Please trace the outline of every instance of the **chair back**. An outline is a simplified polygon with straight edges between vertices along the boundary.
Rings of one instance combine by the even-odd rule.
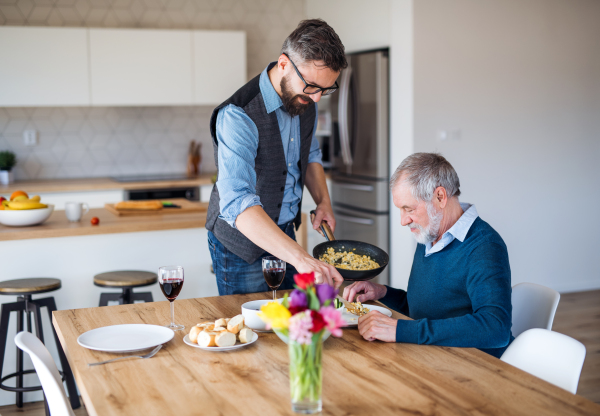
[[[562,334],[544,329],[534,328],[524,332],[514,340],[502,355],[501,360],[546,381],[571,392],[576,393],[581,371],[586,353],[585,347],[581,342]]]
[[[551,330],[555,314],[560,298],[560,294],[553,289],[540,285],[532,283],[520,283],[512,287],[512,335],[516,337],[526,330],[534,328],[541,328]]]
[[[52,416],[75,416],[66,395],[59,372],[55,363],[49,352],[43,343],[34,335],[28,332],[20,332],[15,337],[15,343],[20,349],[29,354],[39,378]]]

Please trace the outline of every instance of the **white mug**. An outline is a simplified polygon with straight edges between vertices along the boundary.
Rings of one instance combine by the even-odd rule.
[[[67,219],[71,222],[77,222],[81,220],[82,215],[86,214],[89,210],[89,206],[85,203],[73,202],[67,202],[65,205],[65,212]],[[82,212],[84,207],[86,212]]]

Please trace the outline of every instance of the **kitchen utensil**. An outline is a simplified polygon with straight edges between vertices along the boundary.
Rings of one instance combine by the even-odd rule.
[[[117,216],[123,217],[124,216],[152,216],[165,215],[178,214],[195,213],[206,212],[208,207],[208,203],[191,201],[182,198],[168,200],[169,202],[180,207],[177,209],[166,209],[171,207],[164,206],[165,209],[156,210],[117,210],[114,203],[107,203],[104,208],[108,211]]]
[[[80,335],[77,339],[78,344],[86,348],[94,350],[117,353],[128,353],[135,352],[152,348],[170,341],[174,336],[174,332],[167,328],[158,325],[140,324],[122,324],[120,325],[113,325],[97,328],[86,332]]]
[[[336,252],[343,251],[352,251],[358,255],[366,255],[379,264],[379,268],[368,270],[349,270],[335,267],[345,280],[352,281],[358,281],[371,280],[383,272],[389,262],[389,255],[383,250],[374,245],[363,242],[351,240],[335,240],[333,233],[326,222],[323,221],[320,227],[321,231],[328,241],[321,243],[314,247],[313,252],[313,257],[319,259],[322,255],[326,254],[328,248],[333,248]],[[315,211],[311,211],[311,223],[316,214]]]
[[[82,216],[89,212],[89,208],[88,204],[84,203],[76,202],[66,202],[65,207],[65,214],[69,222],[79,222]],[[82,210],[85,209],[85,212]]]
[[[192,140],[189,147],[188,152],[187,172],[188,176],[197,176],[199,173],[199,165],[201,160],[200,151],[201,147],[201,143],[197,143],[193,140]]]
[[[7,226],[19,227],[22,226],[28,226],[40,224],[47,220],[51,215],[54,209],[54,204],[47,204],[48,208],[44,208],[25,210],[0,210],[0,224]]]
[[[351,306],[350,302],[346,301],[344,298],[339,295],[337,295],[336,298],[342,302],[345,308],[351,308]]]
[[[159,345],[152,350],[152,351],[147,354],[143,355],[130,355],[116,358],[104,361],[99,362],[91,363],[88,364],[89,367],[108,363],[123,359],[130,358],[138,358],[145,359],[153,357],[162,347],[162,345]]]
[[[235,345],[227,347],[203,347],[195,343],[192,343],[189,338],[189,334],[185,335],[183,339],[184,343],[192,347],[201,349],[205,351],[216,352],[229,351],[245,347],[250,345],[257,341],[259,337],[255,332],[251,341],[244,344],[240,343],[236,343]]]

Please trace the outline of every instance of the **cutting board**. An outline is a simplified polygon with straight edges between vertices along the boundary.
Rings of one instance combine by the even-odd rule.
[[[170,199],[165,201],[171,202],[177,205],[181,206],[181,208],[164,208],[160,210],[117,210],[114,203],[110,204],[110,203],[105,204],[105,209],[117,216],[143,216],[166,215],[174,214],[193,213],[206,212],[208,207],[208,203],[191,201],[181,198],[183,199]]]

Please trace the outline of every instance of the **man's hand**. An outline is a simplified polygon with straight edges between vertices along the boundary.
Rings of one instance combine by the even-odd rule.
[[[305,256],[301,262],[296,265],[294,265],[299,273],[307,273],[314,272],[315,276],[315,284],[321,284],[325,283],[335,288],[336,290],[340,287],[344,280],[338,271],[333,266],[309,256]]]
[[[358,329],[361,336],[368,341],[380,340],[386,342],[396,342],[396,334],[397,320],[386,316],[377,311],[371,311],[366,315],[359,318],[358,323]]]
[[[331,205],[328,201],[323,203],[319,204],[315,210],[315,216],[312,222],[313,229],[318,231],[322,236],[323,234],[320,229],[320,226],[323,221],[327,222],[333,234],[335,230],[336,223]]]
[[[348,301],[352,302],[356,295],[356,301],[363,302],[370,300],[377,300],[383,298],[387,292],[387,288],[383,285],[378,284],[367,281],[360,281],[352,284],[344,288],[343,294],[343,298]]]

